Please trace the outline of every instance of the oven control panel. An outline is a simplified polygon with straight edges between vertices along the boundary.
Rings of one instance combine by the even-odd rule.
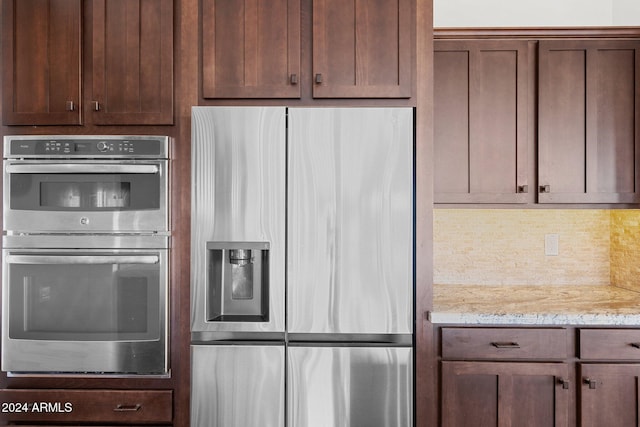
[[[150,157],[161,158],[166,157],[168,137],[88,137],[84,138],[78,137],[69,138],[43,137],[36,138],[32,137],[5,137],[5,157],[39,156],[46,157],[50,156],[79,157],[97,157],[101,158],[116,157]]]

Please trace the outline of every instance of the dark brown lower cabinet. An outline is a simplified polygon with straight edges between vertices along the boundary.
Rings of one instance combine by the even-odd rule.
[[[43,426],[61,423],[79,426],[100,423],[100,425],[171,425],[173,417],[173,399],[171,390],[81,390],[51,389],[44,390],[24,389],[0,389],[0,425],[15,423],[26,423]]]
[[[570,403],[569,366],[564,363],[504,362],[487,362],[463,361],[449,362],[445,361],[441,363],[442,371],[442,427],[489,427],[494,426],[543,427],[548,426],[567,427],[569,420],[569,407]],[[616,424],[599,424],[603,425],[618,425]]]
[[[640,364],[596,364],[589,363],[580,365],[580,369],[582,382],[580,394],[580,427],[616,426],[617,427],[638,426],[639,421],[640,393],[639,383],[640,377]]]

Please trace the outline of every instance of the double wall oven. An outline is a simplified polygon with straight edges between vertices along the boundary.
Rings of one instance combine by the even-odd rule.
[[[170,243],[168,193],[169,137],[163,136],[6,136],[4,140],[2,316],[2,370],[14,374],[75,374],[164,375],[168,374],[168,254]]]

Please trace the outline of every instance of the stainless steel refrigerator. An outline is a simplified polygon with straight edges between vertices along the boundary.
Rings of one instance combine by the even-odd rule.
[[[191,426],[296,427],[400,427],[413,425],[413,296],[413,109],[404,108],[193,107],[192,114],[192,198],[191,293],[192,365]]]

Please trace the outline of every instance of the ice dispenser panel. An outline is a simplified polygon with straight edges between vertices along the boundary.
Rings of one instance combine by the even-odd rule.
[[[269,322],[269,242],[207,242],[208,259],[207,300],[207,322]]]

